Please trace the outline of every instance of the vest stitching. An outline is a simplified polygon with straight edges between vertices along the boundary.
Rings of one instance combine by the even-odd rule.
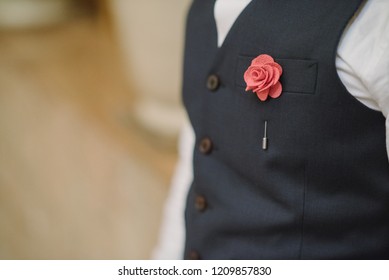
[[[304,173],[303,192],[302,210],[301,223],[301,236],[299,250],[298,259],[302,259],[303,250],[304,234],[304,229],[305,211],[306,194],[307,182],[307,171],[306,164],[304,164]]]

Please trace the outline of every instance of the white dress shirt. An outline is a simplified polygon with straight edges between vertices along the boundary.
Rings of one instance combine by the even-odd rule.
[[[371,109],[382,112],[386,120],[386,145],[389,157],[389,25],[389,0],[369,0],[363,5],[358,13],[350,22],[344,32],[338,47],[336,59],[336,65],[339,77],[351,94],[359,101]],[[168,199],[165,206],[159,241],[153,253],[153,259],[181,259],[183,256],[185,237],[184,213],[186,198],[193,176],[193,170],[192,156],[195,140],[193,129],[187,120],[180,137],[179,154],[179,160]],[[222,44],[230,29],[241,12],[252,0],[216,0],[214,11],[218,37],[218,47]]]

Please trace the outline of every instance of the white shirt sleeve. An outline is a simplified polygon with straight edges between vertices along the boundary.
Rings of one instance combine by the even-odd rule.
[[[389,159],[389,1],[385,0],[369,0],[346,29],[340,42],[337,54],[336,64],[339,76],[342,81],[351,94],[358,100],[369,108],[382,112],[386,120],[386,146]]]
[[[336,61],[337,70],[340,78],[348,90],[355,98],[368,107],[374,110],[381,111],[386,118],[386,143],[389,158],[389,0],[369,0],[357,16],[349,25],[345,31],[339,45]],[[183,257],[185,230],[184,212],[187,193],[193,177],[193,171],[192,155],[195,139],[193,129],[188,121],[183,128],[180,143],[180,157],[172,185],[170,194],[166,204],[159,244],[152,257],[162,259],[179,259]],[[250,1],[246,0],[230,0],[217,0],[215,7],[215,13],[218,35],[218,42],[220,46],[236,18]]]
[[[187,119],[186,119],[179,138],[179,157],[175,172],[173,176],[169,194],[165,204],[159,236],[158,243],[152,254],[152,259],[168,259],[173,260],[178,259],[182,259],[184,254],[185,230],[185,221],[184,217],[186,197],[193,178],[193,150],[195,139],[193,128]]]

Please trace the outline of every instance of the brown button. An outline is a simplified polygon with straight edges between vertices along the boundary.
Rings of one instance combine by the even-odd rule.
[[[214,74],[210,75],[209,75],[207,79],[207,88],[212,91],[216,91],[219,88],[220,84],[220,80],[218,76]]]
[[[213,147],[211,139],[207,137],[204,137],[200,142],[199,147],[199,151],[203,154],[210,154],[212,151],[212,147]]]
[[[200,260],[200,256],[198,252],[193,250],[189,252],[188,257],[189,260]]]
[[[195,207],[197,210],[202,212],[203,211],[207,208],[207,202],[204,196],[200,195],[198,195],[195,200]]]

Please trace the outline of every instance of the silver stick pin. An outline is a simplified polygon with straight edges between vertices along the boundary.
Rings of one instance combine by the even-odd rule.
[[[268,145],[267,130],[267,121],[265,121],[264,134],[264,136],[262,140],[262,148],[263,150],[267,150]]]

